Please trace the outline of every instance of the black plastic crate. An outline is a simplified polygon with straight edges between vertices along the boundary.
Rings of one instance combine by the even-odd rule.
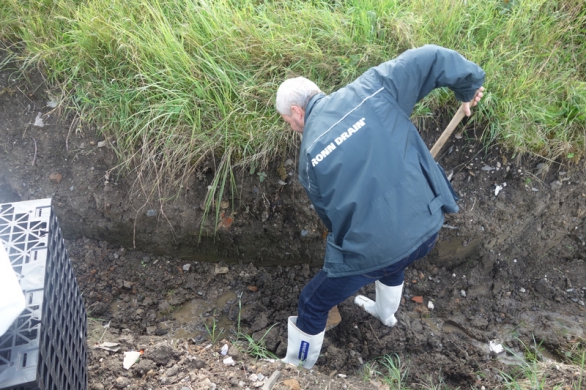
[[[83,302],[55,215],[52,210],[50,199],[0,204],[0,240],[5,244],[13,269],[20,278],[20,284],[26,299],[26,308],[4,335],[0,336],[0,389],[82,390],[87,388],[87,351],[86,347],[87,317]]]

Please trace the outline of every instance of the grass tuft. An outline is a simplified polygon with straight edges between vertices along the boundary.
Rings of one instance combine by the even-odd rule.
[[[65,110],[76,115],[77,132],[96,128],[113,146],[120,160],[117,172],[136,177],[135,190],[149,200],[167,202],[179,194],[199,165],[215,165],[215,177],[206,201],[208,215],[227,190],[234,196],[234,169],[254,163],[261,167],[298,141],[274,111],[274,95],[282,79],[301,74],[312,79],[328,93],[344,85],[370,67],[394,57],[406,49],[432,42],[457,50],[486,69],[486,96],[474,117],[484,128],[484,142],[498,142],[518,155],[529,154],[575,162],[582,158],[586,149],[586,4],[581,0],[490,0],[479,2],[413,0],[408,2],[393,0],[294,1],[217,0],[5,0],[0,3],[0,40],[24,48],[20,55],[24,67],[41,66],[53,88],[60,91]],[[414,115],[423,117],[444,107],[458,108],[450,93],[434,93],[417,107]]]

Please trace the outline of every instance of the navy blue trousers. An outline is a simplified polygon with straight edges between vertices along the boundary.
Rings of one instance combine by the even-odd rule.
[[[305,286],[300,295],[298,303],[298,316],[296,324],[300,330],[310,335],[321,333],[325,328],[329,311],[335,306],[356,293],[361,288],[377,280],[387,286],[400,286],[404,281],[405,269],[415,261],[427,255],[434,247],[438,234],[436,233],[408,256],[397,262],[387,267],[365,274],[340,277],[328,277],[326,272],[322,270]]]

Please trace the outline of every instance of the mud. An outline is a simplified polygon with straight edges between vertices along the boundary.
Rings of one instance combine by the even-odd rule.
[[[123,348],[118,352],[90,349],[90,388],[205,388],[255,387],[249,375],[262,372],[264,381],[278,369],[282,374],[275,388],[287,389],[286,380],[293,379],[303,388],[383,388],[382,379],[364,380],[364,363],[383,369],[377,358],[395,353],[409,369],[407,385],[417,389],[442,383],[452,388],[497,388],[502,385],[502,371],[511,372],[532,345],[538,358],[562,367],[547,380],[570,386],[579,379],[563,365],[585,346],[586,238],[586,173],[584,163],[573,165],[512,156],[509,152],[479,142],[483,130],[468,124],[464,133],[450,139],[439,158],[461,198],[459,214],[448,216],[434,251],[408,269],[397,326],[389,329],[354,306],[351,299],[339,305],[342,323],[326,333],[322,354],[313,372],[284,367],[281,363],[255,360],[238,349],[237,333],[251,335],[279,357],[285,356],[287,317],[295,314],[299,292],[319,268],[324,251],[323,228],[295,177],[295,150],[272,163],[263,182],[246,172],[239,173],[237,201],[222,212],[233,217],[233,224],[213,234],[217,221],[207,218],[202,242],[198,244],[203,200],[214,171],[203,167],[192,179],[181,197],[167,204],[145,204],[140,192],[132,191],[133,174],[118,177],[109,173],[117,162],[111,146],[91,128],[77,130],[60,106],[50,107],[51,95],[38,71],[20,77],[11,64],[0,70],[0,203],[51,197],[93,326],[88,338],[91,347],[101,341],[118,341]],[[430,146],[450,119],[438,112],[439,121],[419,124],[424,138]],[[136,368],[123,370],[121,351],[142,349],[146,352]],[[229,343],[236,366],[226,366],[219,349]],[[489,350],[491,340],[508,349],[499,355]],[[374,297],[374,286],[368,286],[359,293]],[[44,127],[34,126],[40,112]]]

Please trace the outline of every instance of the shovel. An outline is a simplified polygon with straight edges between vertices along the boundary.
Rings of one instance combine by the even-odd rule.
[[[434,159],[435,159],[437,155],[447,140],[458,125],[465,116],[463,105],[461,105],[451,120],[446,128],[431,149],[430,152]]]

